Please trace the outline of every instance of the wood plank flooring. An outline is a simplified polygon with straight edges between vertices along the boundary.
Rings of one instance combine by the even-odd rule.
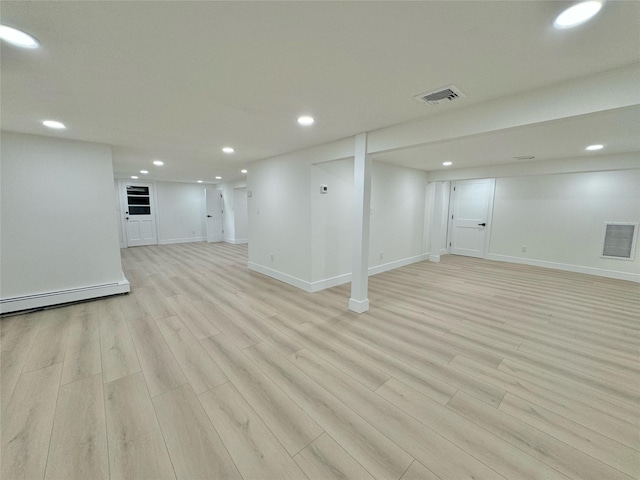
[[[248,270],[246,246],[196,243],[123,249],[124,270],[133,287],[131,294],[1,319],[1,479],[103,479],[108,478],[290,480],[584,479],[607,480],[640,478],[640,285],[629,282],[456,256],[444,256],[439,264],[424,262],[370,277],[371,310],[361,316],[348,311],[349,284],[310,294]]]

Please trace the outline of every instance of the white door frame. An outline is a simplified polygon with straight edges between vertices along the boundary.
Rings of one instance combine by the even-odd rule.
[[[491,192],[487,215],[487,223],[485,231],[485,236],[486,234],[484,249],[482,258],[486,259],[488,255],[490,246],[492,226],[492,221],[494,205],[496,178],[491,178],[486,180],[492,180],[491,185]],[[447,250],[447,254],[451,254],[451,247],[453,230],[452,213],[451,214],[453,205],[455,188],[458,182],[461,182],[467,180],[480,180],[478,179],[464,179],[466,180],[451,181],[450,185],[447,228],[447,241],[446,246]]]
[[[156,197],[156,186],[155,182],[147,182],[143,181],[141,182],[122,179],[118,181],[118,185],[120,204],[120,219],[123,242],[123,247],[128,249],[128,237],[125,217],[128,206],[126,191],[126,184],[130,184],[134,183],[138,185],[150,187],[151,195],[151,201],[152,213],[154,220],[154,224],[156,232],[156,241],[159,245],[158,230],[157,200]]]

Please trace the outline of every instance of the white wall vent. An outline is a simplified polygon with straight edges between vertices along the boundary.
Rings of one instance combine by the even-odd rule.
[[[606,222],[602,256],[609,258],[628,259],[633,260],[635,252],[635,247],[638,228],[638,223],[633,223],[627,222],[623,223],[619,222]]]
[[[423,93],[414,97],[417,100],[432,105],[437,105],[450,102],[466,96],[456,87],[450,84],[450,86],[444,87],[434,91]]]

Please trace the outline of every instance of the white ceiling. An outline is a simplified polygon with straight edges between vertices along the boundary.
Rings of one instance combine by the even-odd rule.
[[[0,5],[1,22],[24,30],[39,38],[42,48],[24,51],[3,43],[1,54],[1,119],[2,129],[112,144],[116,176],[128,176],[146,167],[155,179],[191,181],[222,175],[226,181],[242,178],[239,172],[248,162],[465,106],[546,86],[640,61],[640,1],[608,1],[597,18],[575,29],[559,31],[551,27],[554,16],[571,2],[524,1],[320,2],[135,2],[131,1],[35,2],[3,0]],[[538,158],[561,158],[574,143],[582,146],[581,132],[603,126],[596,117],[558,123],[551,137],[545,125],[527,131],[518,129],[426,147],[418,151],[389,152],[375,157],[424,169],[435,169],[446,155],[459,166],[509,162],[513,156],[533,154]],[[637,108],[600,118],[621,149],[637,149]],[[413,95],[453,83],[467,96],[439,110],[414,101]],[[40,125],[47,117],[65,122],[69,129],[56,133]],[[295,119],[302,113],[313,114],[318,122],[312,127],[300,128]],[[226,144],[237,148],[231,157],[220,152]],[[152,167],[152,159],[164,159],[165,167]]]
[[[475,135],[399,150],[372,155],[374,159],[427,171],[473,167],[481,165],[497,165],[531,160],[532,159],[519,160],[514,157],[527,156],[534,156],[536,160],[548,160],[562,158],[573,158],[583,155],[615,154],[640,151],[640,106],[633,106],[604,112],[498,131],[481,135]],[[606,150],[590,152],[585,152],[585,147],[594,144],[606,144]],[[454,164],[447,167],[441,166],[444,161],[450,161]]]

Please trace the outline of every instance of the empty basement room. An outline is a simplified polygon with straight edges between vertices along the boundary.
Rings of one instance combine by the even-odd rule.
[[[640,7],[640,1],[362,2],[28,2],[4,0],[0,6],[1,71],[0,388],[0,479],[190,479],[287,480],[636,479],[640,477]]]

